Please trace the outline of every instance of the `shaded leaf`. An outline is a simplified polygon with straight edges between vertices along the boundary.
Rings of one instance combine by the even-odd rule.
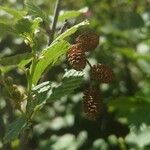
[[[30,1],[31,2],[27,2],[26,4],[27,8],[31,14],[35,16],[36,17],[41,17],[43,20],[48,22],[49,21],[48,17],[46,13],[42,11],[42,9],[34,4],[34,3]]]
[[[129,124],[133,124],[138,127],[144,122],[147,124],[149,124],[150,120],[150,112],[149,114],[150,103],[146,100],[139,97],[120,97],[119,99],[113,100],[108,103],[109,109],[110,110],[116,110],[117,114],[116,115],[118,116],[116,116],[119,120],[123,118],[125,118]]]
[[[12,25],[11,26],[9,21],[9,23],[3,23],[5,22],[1,23],[0,24],[0,35],[4,34],[5,33],[15,33],[15,31]]]
[[[142,54],[140,54],[133,49],[129,48],[123,48],[120,50],[118,51],[123,54],[125,56],[131,59],[132,60],[136,60],[140,59],[147,60],[149,63],[150,61],[150,55]]]
[[[121,30],[124,29],[124,30],[129,29],[140,28],[144,26],[144,22],[141,16],[139,16],[141,15],[133,12],[120,12],[118,20],[117,19],[116,24]]]
[[[6,57],[0,59],[0,64],[4,66],[13,66],[11,65],[16,66],[23,67],[24,66],[31,61],[32,57],[32,53],[30,53],[26,52],[28,53],[18,54],[14,56]]]
[[[4,140],[5,143],[9,142],[13,140],[18,137],[19,134],[25,125],[26,124],[26,120],[25,117],[21,117],[19,118],[13,122],[8,126],[8,130],[5,135]]]
[[[35,30],[38,28],[41,21],[41,18],[36,18],[32,21],[28,20],[30,19],[24,18],[20,20],[19,20],[15,26],[16,32],[16,33],[20,35],[24,38],[31,42],[32,42]]]
[[[14,17],[14,18],[18,20],[24,17],[27,13],[26,11],[23,11],[10,8],[11,7],[0,6],[0,10],[2,10],[8,13]]]

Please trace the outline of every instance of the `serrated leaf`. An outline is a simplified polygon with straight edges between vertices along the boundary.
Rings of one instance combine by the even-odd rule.
[[[25,11],[23,11],[10,8],[11,7],[0,6],[0,10],[2,10],[8,13],[14,17],[14,18],[19,20],[20,19],[24,17],[22,16],[24,16],[28,13]]]
[[[57,62],[58,58],[65,54],[68,50],[70,45],[69,44],[68,42],[64,41],[58,41],[51,45],[43,51],[43,54],[41,55],[41,59],[37,62],[33,76],[32,81],[33,85],[36,85],[41,76],[41,75],[45,70],[48,66],[51,67]]]
[[[71,71],[66,72],[66,74],[65,74],[63,79],[61,85],[60,85],[57,87],[52,89],[52,90],[48,98],[47,102],[53,100],[58,100],[62,97],[70,94],[78,87],[80,86],[80,85],[83,81],[83,72],[78,72],[74,70],[69,70]]]
[[[89,25],[89,23],[86,19],[86,21],[84,21],[76,25],[75,25],[69,29],[67,30],[55,39],[53,42],[54,43],[59,40],[62,40],[67,37],[73,34],[77,31],[79,27]]]
[[[49,81],[45,81],[47,82],[44,82],[32,88],[32,94],[35,95],[35,98],[32,105],[32,108],[28,108],[32,110],[34,109],[35,112],[40,110],[44,105],[46,103],[47,95],[48,91],[52,88],[51,86],[51,82]]]
[[[77,17],[86,12],[87,12],[88,8],[86,7],[80,10],[75,11],[77,10],[65,11],[60,12],[60,14],[58,18],[58,21],[63,21],[67,19],[67,20]]]
[[[38,92],[41,91],[42,88],[45,88],[45,86],[49,86],[50,85],[50,81],[45,81],[47,82],[44,82],[40,84],[36,85],[38,86],[33,87],[32,91],[34,92]]]
[[[5,143],[7,143],[13,140],[18,137],[19,134],[25,125],[26,124],[26,120],[25,117],[21,117],[19,118],[13,122],[8,126],[8,130],[5,135],[4,140]]]
[[[46,102],[47,96],[48,91],[52,88],[51,86],[51,82],[49,81],[45,81],[47,82],[44,82],[36,86],[32,89],[32,92],[36,95],[35,100],[33,104],[34,108],[34,110],[38,110],[42,108]]]
[[[4,66],[16,66],[23,67],[24,66],[31,61],[32,57],[32,53],[30,53],[26,52],[28,53],[18,54],[14,56],[6,57],[0,59],[0,64]]]
[[[41,17],[43,20],[48,22],[49,21],[48,16],[45,12],[43,12],[41,8],[37,6],[32,2],[28,2],[26,3],[27,9],[28,9],[30,13],[36,17]]]

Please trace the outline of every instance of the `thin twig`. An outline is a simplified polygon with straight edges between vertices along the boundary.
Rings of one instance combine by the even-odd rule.
[[[56,3],[54,12],[54,16],[51,29],[50,30],[49,42],[48,45],[50,45],[53,41],[56,28],[56,26],[59,14],[60,8],[60,4],[61,0],[57,0]],[[48,71],[46,71],[40,81],[40,83],[44,81],[47,77],[47,75]]]
[[[92,66],[90,62],[86,59],[87,64],[91,67],[89,68],[92,68]]]
[[[62,0],[57,0],[56,3],[54,12],[54,16],[52,24],[51,31],[49,39],[49,41],[48,45],[50,45],[52,42],[53,41],[56,28],[56,26],[59,14],[60,8],[60,1]]]
[[[67,19],[66,19],[63,25],[60,30],[59,34],[62,34],[66,29],[69,25],[69,23]]]

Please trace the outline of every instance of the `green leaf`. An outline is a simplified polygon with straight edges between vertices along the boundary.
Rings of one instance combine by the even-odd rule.
[[[80,86],[80,85],[83,81],[83,74],[84,76],[83,72],[78,72],[74,70],[69,70],[71,71],[66,72],[63,78],[61,85],[59,85],[59,86],[52,89],[52,91],[50,91],[50,96],[49,96],[47,101],[55,100],[59,100],[61,97],[71,94],[76,88]]]
[[[119,48],[118,52],[119,52],[125,56],[132,60],[137,60],[142,59],[147,61],[150,62],[150,55],[142,54],[140,54],[133,49],[131,48],[123,48],[120,50]]]
[[[8,13],[14,17],[14,18],[18,20],[24,17],[27,13],[26,11],[23,11],[10,8],[11,7],[0,6],[0,10],[2,10]]]
[[[79,27],[89,25],[89,23],[86,19],[86,21],[84,21],[76,25],[75,25],[69,29],[67,30],[55,39],[53,42],[54,43],[59,40],[61,40],[73,34],[77,31]]]
[[[118,119],[121,120],[124,118],[127,122],[128,123],[133,125],[133,124],[138,127],[144,122],[147,124],[149,124],[150,120],[150,112],[149,114],[150,103],[147,101],[139,97],[120,97],[119,99],[113,100],[108,103],[109,109],[110,111],[115,110],[116,110],[117,114],[116,113]]]
[[[120,12],[118,20],[116,21],[116,25],[122,30],[126,30],[131,29],[140,28],[144,26],[144,22],[140,14],[139,14],[132,12]]]
[[[44,11],[43,13],[42,9],[34,4],[32,3],[34,2],[27,2],[26,5],[28,10],[33,16],[42,18],[44,21],[49,22],[48,16]]]
[[[41,93],[41,91],[43,91],[43,90],[41,90],[42,89],[45,88],[46,85],[46,87],[50,85],[50,81],[47,81],[37,85],[37,86],[34,87],[33,88],[32,90],[33,92]],[[48,90],[48,89],[47,89]],[[45,90],[44,90],[45,91]]]
[[[43,55],[42,53],[41,58],[37,63],[35,69],[35,71],[33,75],[32,81],[33,85],[36,85],[41,76],[41,75],[45,70],[48,66],[51,67],[56,63],[59,58],[60,57],[65,54],[68,50],[70,45],[69,44],[68,42],[64,41],[58,41],[51,45],[43,51]]]
[[[18,54],[14,56],[6,57],[0,59],[0,64],[4,66],[16,66],[23,67],[24,66],[31,61],[32,57],[32,53],[30,53],[26,52],[28,53]]]
[[[19,134],[25,125],[26,124],[26,120],[25,117],[21,117],[19,118],[13,122],[8,126],[8,130],[5,135],[4,140],[5,143],[7,143],[17,138]]]
[[[24,18],[20,20],[19,20],[15,26],[16,32],[18,34],[24,38],[28,40],[28,42],[32,43],[33,42],[34,34],[35,30],[39,27],[40,22],[42,21],[41,18],[36,18],[32,21],[28,20],[30,19]]]
[[[38,110],[42,108],[43,107],[45,103],[47,98],[47,94],[50,89],[52,88],[51,83],[50,81],[45,81],[47,82],[44,82],[36,86],[32,89],[32,93],[36,95],[35,99],[33,103],[33,108],[34,110]]]
[[[75,10],[68,11],[64,11],[60,12],[60,14],[58,18],[58,21],[63,21],[67,19],[67,20],[77,17],[86,12],[87,12],[88,8],[86,7],[80,10],[75,11]]]
[[[2,23],[1,21],[0,26],[0,35],[4,34],[5,33],[15,33],[15,31],[12,25],[11,26],[9,21],[9,23],[3,23],[5,22]]]

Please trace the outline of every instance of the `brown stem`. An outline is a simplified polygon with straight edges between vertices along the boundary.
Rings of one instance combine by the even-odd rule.
[[[52,42],[53,41],[56,28],[56,26],[59,14],[60,8],[60,4],[61,0],[57,0],[56,3],[54,12],[54,16],[51,29],[51,33],[49,39],[49,44],[48,44],[49,46]]]
[[[67,21],[66,19],[63,25],[60,30],[60,33],[58,34],[62,34],[66,29],[69,25],[68,19]]]
[[[27,150],[28,148],[29,138],[31,130],[31,124],[29,125],[24,129],[20,138],[19,150]]]
[[[89,68],[92,68],[92,66],[90,62],[86,59],[87,64],[91,67]]]

